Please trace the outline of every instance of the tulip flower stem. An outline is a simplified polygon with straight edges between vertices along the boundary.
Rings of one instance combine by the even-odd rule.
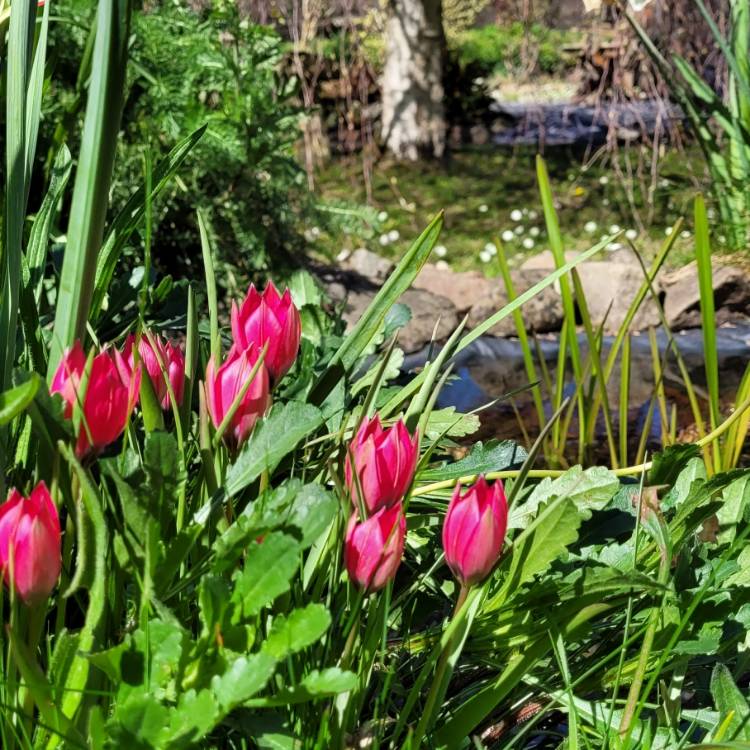
[[[426,700],[418,726],[412,738],[412,747],[416,748],[421,747],[422,739],[430,727],[438,698],[444,691],[443,682],[456,635],[447,642],[441,654],[430,690]],[[457,616],[464,604],[471,587],[462,583],[456,602],[451,619],[452,620]]]
[[[45,620],[46,610],[46,601],[40,604],[36,604],[26,608],[27,616],[26,631],[29,654],[35,656]],[[33,732],[33,718],[34,696],[27,685],[21,690],[19,702],[22,706],[22,719],[25,725],[26,736],[31,737]]]

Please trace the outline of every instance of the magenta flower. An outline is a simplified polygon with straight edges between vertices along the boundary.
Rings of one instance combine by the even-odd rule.
[[[269,373],[272,385],[276,384],[291,367],[296,359],[301,335],[301,324],[299,312],[293,302],[288,288],[281,296],[273,283],[269,281],[261,295],[252,284],[241,306],[232,303],[231,316],[231,325],[235,346],[241,350],[247,349],[250,344],[255,344],[260,351],[268,343],[268,348],[264,361]]]
[[[157,398],[163,409],[167,410],[171,408],[169,392],[162,368],[165,370],[176,399],[178,405],[182,404],[185,378],[185,359],[184,354],[180,348],[154,332],[148,336],[144,333],[141,337],[138,349],[140,361],[144,365],[153,386]],[[131,334],[126,340],[122,355],[131,369],[135,366],[133,348],[135,337]]]
[[[356,508],[359,503],[359,489],[352,470],[353,462],[368,512],[373,513],[383,507],[392,505],[403,499],[414,477],[419,453],[418,435],[411,436],[401,419],[391,429],[383,429],[378,415],[363,421],[347,452],[345,464],[345,480]]]
[[[500,480],[489,486],[483,476],[461,496],[461,485],[457,484],[444,520],[442,535],[445,558],[455,577],[465,586],[470,586],[483,580],[493,568],[500,556],[507,527],[508,508],[503,486]]]
[[[394,578],[402,558],[406,533],[406,524],[401,503],[388,507],[384,507],[361,523],[356,510],[351,516],[346,533],[344,557],[346,566],[350,579],[361,589],[368,592],[374,592],[384,587],[386,583]]]
[[[40,482],[28,498],[24,498],[16,489],[11,490],[7,501],[0,506],[0,566],[6,586],[13,587],[21,599],[28,605],[38,604],[48,598],[55,586],[61,572],[61,530],[57,509],[44,482]]]
[[[254,366],[258,362],[259,350],[252,343],[245,351],[232,348],[221,366],[217,370],[212,356],[207,365],[205,383],[208,413],[215,427],[219,427],[248,379]],[[225,441],[232,447],[239,447],[249,436],[257,420],[263,416],[269,405],[269,376],[265,365],[261,365],[243,396],[227,430],[224,434]]]
[[[50,393],[60,393],[65,403],[65,417],[72,418],[77,402],[82,406],[82,417],[76,447],[76,455],[81,456],[98,453],[118,438],[124,430],[137,400],[140,386],[141,370],[140,366],[133,370],[117,349],[106,347],[94,357],[84,393],[80,391],[86,363],[86,357],[78,340],[75,345],[66,352],[56,372],[50,389]]]

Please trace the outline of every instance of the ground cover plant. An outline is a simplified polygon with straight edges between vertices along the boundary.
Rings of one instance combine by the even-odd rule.
[[[196,219],[204,277],[176,290],[152,269],[153,201],[201,136],[189,136],[145,172],[124,212],[106,220],[125,78],[130,5],[104,0],[99,4],[89,88],[62,264],[52,258],[51,226],[70,174],[69,155],[62,149],[37,213],[27,219],[27,203],[43,85],[49,5],[15,3],[11,8],[8,42],[5,212],[0,315],[0,478],[1,653],[0,660],[1,747],[182,748],[516,747],[623,748],[744,747],[750,740],[747,695],[750,588],[747,548],[750,475],[739,461],[748,426],[748,385],[741,386],[729,414],[720,410],[710,326],[705,326],[708,406],[696,401],[695,421],[704,420],[695,443],[679,444],[667,431],[662,452],[649,456],[614,450],[610,466],[588,466],[600,414],[606,421],[608,362],[583,314],[590,355],[578,351],[572,323],[577,265],[603,250],[610,235],[567,264],[544,161],[535,164],[540,208],[558,267],[469,333],[460,325],[419,372],[401,375],[398,333],[410,314],[398,301],[436,248],[444,223],[440,213],[417,235],[367,310],[348,334],[310,275],[302,272],[226,298],[217,291],[216,249],[202,211]],[[569,321],[566,354],[576,377],[573,396],[551,395],[542,406],[544,426],[528,449],[508,441],[471,442],[479,416],[435,407],[438,392],[451,376],[451,358],[547,286],[559,283]],[[710,245],[704,201],[696,199],[694,217],[704,319],[711,320]],[[675,230],[644,271],[644,285],[631,307],[637,309],[676,238]],[[127,242],[137,247],[140,264],[124,283],[116,278]],[[567,435],[576,434],[576,465],[565,466]],[[662,409],[657,376],[653,409]],[[607,422],[607,446],[618,437]]]

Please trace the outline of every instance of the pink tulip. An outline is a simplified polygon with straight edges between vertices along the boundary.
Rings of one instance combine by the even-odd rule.
[[[507,527],[508,508],[503,486],[500,480],[489,486],[483,476],[462,496],[460,483],[456,486],[443,525],[442,538],[446,561],[457,579],[465,586],[470,586],[485,578],[499,559]]]
[[[86,363],[86,357],[79,341],[66,352],[56,372],[50,389],[50,393],[60,393],[65,403],[65,417],[71,418],[77,403],[82,406],[82,417],[75,451],[79,457],[92,453],[97,453],[116,440],[124,430],[137,400],[141,375],[140,365],[133,371],[118,350],[106,347],[93,359],[84,394],[80,391]]]
[[[157,334],[152,333],[148,336],[144,333],[141,337],[138,349],[140,361],[143,363],[153,385],[156,396],[163,409],[170,410],[171,402],[169,392],[162,368],[166,371],[167,376],[178,405],[182,403],[185,378],[185,358],[181,349]],[[135,337],[131,335],[127,338],[123,351],[123,356],[131,369],[135,366],[133,348]]]
[[[0,506],[0,565],[6,585],[13,586],[21,599],[28,605],[40,603],[49,597],[59,577],[61,569],[61,531],[58,513],[43,480],[34,489],[29,498],[25,498],[15,489],[11,490],[8,500]]]
[[[205,384],[208,411],[215,428],[219,427],[240,392],[247,381],[254,366],[258,361],[259,349],[252,343],[245,351],[233,347],[217,371],[212,357],[206,368]],[[259,417],[265,413],[269,404],[269,376],[265,365],[261,365],[244,395],[223,438],[233,447],[237,447],[247,439]]]
[[[235,346],[242,350],[254,343],[260,351],[266,343],[268,348],[264,361],[269,373],[272,385],[278,383],[295,361],[299,347],[301,332],[301,324],[299,312],[295,306],[287,288],[281,296],[273,283],[269,281],[262,294],[251,284],[246,297],[240,306],[233,302],[231,312],[231,325]]]
[[[346,533],[344,558],[350,579],[359,587],[368,592],[374,592],[384,587],[386,583],[394,578],[402,558],[406,532],[406,524],[401,503],[388,507],[384,507],[361,523],[356,511],[351,516]]]
[[[400,419],[391,429],[383,429],[377,414],[374,418],[364,420],[348,450],[345,463],[345,481],[356,507],[359,503],[359,487],[364,497],[364,503],[369,513],[373,513],[385,506],[389,506],[403,499],[413,479],[419,454],[418,436],[411,437],[404,423]],[[355,480],[352,470],[352,461],[359,481],[359,486]]]

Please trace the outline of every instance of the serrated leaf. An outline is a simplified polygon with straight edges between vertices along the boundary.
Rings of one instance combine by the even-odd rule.
[[[322,604],[310,604],[304,608],[293,610],[289,616],[280,615],[274,621],[270,631],[263,646],[263,651],[270,653],[276,660],[281,660],[291,653],[295,653],[318,641],[329,627],[331,620],[330,614]]]
[[[594,467],[584,470],[579,466],[575,466],[561,476],[554,479],[547,477],[536,486],[526,501],[513,507],[509,515],[508,528],[526,528],[536,515],[540,505],[553,497],[567,497],[583,517],[588,518],[592,510],[601,510],[613,498],[619,487],[619,481],[606,467]]]
[[[420,479],[427,481],[438,481],[504,470],[521,465],[528,455],[525,450],[512,441],[490,441],[486,445],[481,441],[476,443],[466,457],[456,462],[427,470],[420,474]]]
[[[232,602],[237,605],[232,620],[236,624],[243,620],[256,615],[278,596],[288,590],[291,577],[298,568],[300,548],[298,541],[285,533],[273,532],[265,537],[261,542],[255,542],[248,550],[243,569],[233,576]]]
[[[309,673],[298,685],[283,690],[271,698],[263,698],[252,701],[251,705],[267,707],[284,706],[322,698],[353,690],[356,685],[357,679],[354,673],[341,670],[338,666],[320,671],[316,670]]]
[[[226,482],[226,491],[228,495],[235,495],[260,476],[263,471],[272,472],[283,458],[297,447],[298,443],[313,432],[323,423],[324,417],[320,410],[311,405],[297,402],[275,405],[268,416],[257,425],[252,435],[227,473]]]
[[[429,439],[436,440],[441,437],[463,437],[473,434],[479,430],[481,423],[478,415],[457,413],[455,406],[431,411],[426,427],[426,434]]]

